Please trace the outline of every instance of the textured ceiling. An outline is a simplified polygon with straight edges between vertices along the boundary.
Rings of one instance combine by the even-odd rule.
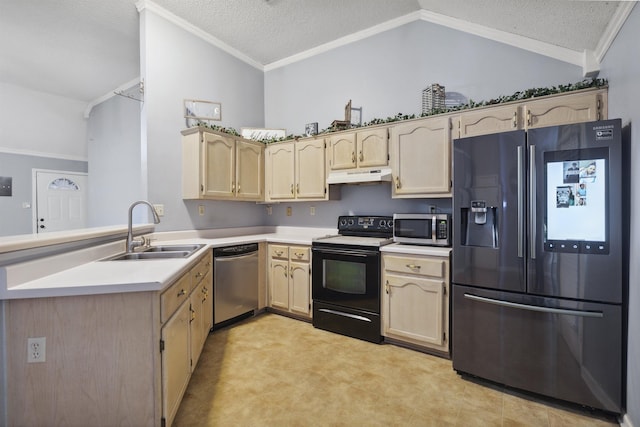
[[[155,4],[209,34],[240,54],[253,65],[266,66],[358,32],[423,10],[435,16],[455,18],[464,24],[474,24],[483,28],[514,34],[581,53],[585,50],[596,51],[621,2],[549,0],[252,0],[152,0]],[[94,100],[139,76],[139,36],[136,0],[0,0],[0,81],[88,102]]]

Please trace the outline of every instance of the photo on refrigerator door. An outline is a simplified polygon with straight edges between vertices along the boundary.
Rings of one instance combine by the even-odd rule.
[[[545,249],[552,251],[566,250],[579,252],[585,243],[603,243],[607,241],[607,216],[607,149],[590,149],[570,152],[550,152],[545,154],[546,207],[545,226]],[[574,158],[566,158],[572,154]]]

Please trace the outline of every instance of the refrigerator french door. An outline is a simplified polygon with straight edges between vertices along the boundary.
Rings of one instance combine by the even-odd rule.
[[[453,284],[452,357],[455,370],[521,389],[615,413],[621,413],[623,354],[623,243],[621,128],[619,119],[464,138],[454,141],[454,173],[452,278]]]

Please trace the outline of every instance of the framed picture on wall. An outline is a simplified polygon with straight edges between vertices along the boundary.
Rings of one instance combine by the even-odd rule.
[[[195,126],[198,122],[221,121],[221,103],[199,100],[190,100],[184,99],[184,115],[188,127]]]

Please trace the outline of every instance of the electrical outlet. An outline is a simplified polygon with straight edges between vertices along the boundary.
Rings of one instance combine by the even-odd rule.
[[[272,206],[267,206],[266,209],[267,215],[272,215]]]
[[[198,208],[198,212],[200,216],[203,216],[205,213],[205,206],[203,205],[199,205]]]
[[[313,216],[314,216],[316,212],[315,207],[316,206],[311,206],[310,209],[310,215]]]
[[[164,216],[164,205],[162,204],[154,204],[153,206],[157,213],[160,217]]]
[[[286,215],[288,216],[292,216],[292,209],[291,207],[287,207],[286,210]]]
[[[38,363],[46,361],[46,337],[39,337],[37,338],[28,338],[27,361],[29,363]]]

